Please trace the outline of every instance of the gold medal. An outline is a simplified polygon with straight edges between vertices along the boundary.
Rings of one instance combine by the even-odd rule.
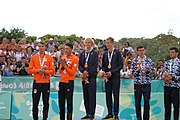
[[[112,68],[111,67],[110,63],[108,66],[108,69]]]
[[[88,66],[87,62],[84,66],[86,69]]]

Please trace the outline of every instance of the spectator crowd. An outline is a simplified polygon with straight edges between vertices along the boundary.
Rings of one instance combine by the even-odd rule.
[[[28,74],[28,68],[31,57],[37,53],[39,48],[38,43],[42,41],[45,42],[45,39],[43,38],[35,40],[34,41],[31,37],[28,41],[26,38],[22,38],[18,43],[15,39],[11,39],[3,38],[1,43],[0,46],[0,74],[4,76],[15,76],[13,75],[27,76]],[[55,72],[54,76],[59,76],[59,72],[58,70],[60,63],[60,58],[65,54],[64,49],[64,44],[70,42],[69,38],[62,44],[61,45],[58,41],[58,37],[56,35],[54,38],[50,38],[47,43],[46,46],[46,54],[50,54],[53,58]],[[124,61],[124,66],[122,70],[120,72],[121,77],[124,78],[133,78],[132,73],[131,65],[131,61],[136,57],[136,50],[134,50],[131,46],[129,42],[126,42],[124,46],[120,43],[115,47],[120,51],[121,51]],[[98,71],[101,71],[102,65],[102,61],[103,53],[108,49],[105,44],[105,41],[101,40],[100,40],[98,44],[94,44],[94,48],[98,53],[99,59],[98,57],[99,68],[98,66]],[[84,49],[84,39],[83,39],[79,42],[75,41],[74,43],[73,50],[73,54],[74,54],[78,57],[80,54]],[[163,60],[160,60],[157,66],[157,68],[155,68],[154,79],[160,79],[161,74],[163,66]],[[100,72],[99,73],[98,75],[100,76]],[[77,71],[77,75],[78,77],[78,73]]]

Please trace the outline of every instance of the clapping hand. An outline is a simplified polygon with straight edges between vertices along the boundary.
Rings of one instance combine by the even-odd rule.
[[[38,72],[43,75],[42,76],[44,79],[46,76],[46,72],[47,66],[42,66],[40,70]]]
[[[136,70],[137,71],[139,72],[141,69],[140,65],[137,65]]]
[[[162,80],[164,80],[166,82],[171,82],[172,81],[172,77],[168,72],[164,72],[162,76]]]
[[[136,68],[136,71],[140,72],[139,71],[141,70],[141,66],[142,62],[141,60],[138,60]]]
[[[106,73],[108,78],[113,74],[110,72],[108,72]]]
[[[102,76],[104,81],[107,82],[108,82],[108,74],[103,71],[102,72]]]
[[[62,67],[66,66],[66,63],[65,59],[60,59],[60,63],[62,66]]]
[[[82,74],[82,78],[84,82],[85,80],[85,84],[89,84],[89,80],[88,82],[89,78],[88,80],[89,75],[87,71],[84,71]]]

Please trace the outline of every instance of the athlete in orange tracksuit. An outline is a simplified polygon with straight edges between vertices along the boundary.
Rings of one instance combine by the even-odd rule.
[[[78,58],[74,55],[72,54],[73,46],[72,44],[68,43],[66,43],[65,46],[65,51],[66,55],[61,57],[60,62],[60,66],[59,70],[61,77],[60,76],[59,90],[58,94],[59,98],[60,118],[60,120],[65,120],[65,100],[67,100],[67,120],[72,120],[73,106],[73,99],[74,83],[74,79],[78,66]]]
[[[46,46],[44,42],[40,42],[39,47],[39,52],[33,56],[31,58],[28,71],[30,75],[31,74],[34,74],[34,80],[32,93],[33,103],[33,118],[34,120],[38,120],[38,106],[41,94],[42,91],[43,109],[43,120],[47,120],[48,115],[49,103],[50,85],[50,75],[54,74],[54,70],[53,61],[52,57],[50,55],[46,54],[45,53]]]

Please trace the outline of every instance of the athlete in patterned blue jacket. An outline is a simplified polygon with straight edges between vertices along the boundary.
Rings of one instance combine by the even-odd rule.
[[[180,97],[180,65],[180,60],[178,58],[178,49],[174,47],[170,48],[170,55],[171,59],[165,62],[164,65],[162,76],[162,80],[166,81],[165,82],[164,89],[164,97],[165,115],[165,120],[170,120],[171,118],[171,106],[173,103],[174,109],[174,120],[179,120],[179,113],[180,101],[179,103]]]
[[[141,102],[142,94],[144,97],[144,109],[143,120],[149,120],[149,114],[150,106],[149,101],[150,101],[151,83],[151,79],[154,73],[153,67],[153,63],[151,59],[144,54],[145,52],[145,48],[142,46],[140,46],[137,48],[138,56],[133,60],[132,65],[132,74],[134,77],[134,90],[136,113],[137,120],[142,120],[141,113]]]

